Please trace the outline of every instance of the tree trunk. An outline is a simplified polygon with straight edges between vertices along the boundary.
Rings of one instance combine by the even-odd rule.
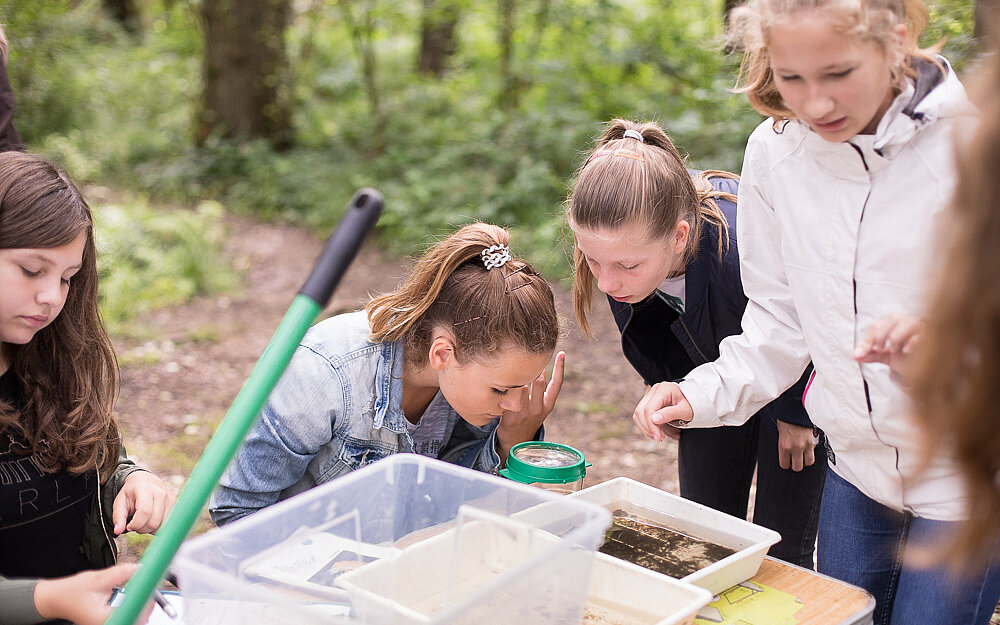
[[[456,30],[460,15],[459,6],[454,0],[423,0],[419,55],[417,65],[418,72],[441,78],[446,70],[448,61],[457,51],[458,44],[456,34]]]
[[[203,0],[201,11],[204,25],[205,45],[203,72],[204,86],[202,106],[196,132],[196,141],[199,146],[212,134],[233,138],[267,138],[276,150],[291,148],[293,140],[288,82],[289,68],[284,41],[284,33],[290,18],[289,0]]]
[[[385,148],[385,139],[383,125],[384,118],[377,76],[377,58],[375,52],[375,34],[376,28],[373,2],[357,3],[347,0],[341,0],[338,4],[341,9],[341,14],[350,31],[353,45],[361,66],[362,79],[372,118],[371,148],[376,155],[384,153]],[[358,9],[359,15],[355,15],[355,4],[362,4]]]
[[[500,50],[500,91],[498,99],[498,104],[502,110],[511,110],[517,107],[519,100],[519,88],[513,67],[513,38],[516,21],[516,0],[498,0],[498,42]]]
[[[134,35],[139,33],[141,29],[141,16],[137,8],[134,0],[102,0],[102,4],[106,12],[123,26],[129,33]]]

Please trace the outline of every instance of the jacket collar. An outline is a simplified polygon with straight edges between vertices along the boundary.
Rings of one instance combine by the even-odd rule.
[[[403,387],[404,365],[404,338],[393,342],[382,343],[376,370],[376,378],[374,391],[375,399],[373,414],[373,428],[378,429],[386,427],[392,431],[399,433],[406,431],[405,416],[401,406]]]

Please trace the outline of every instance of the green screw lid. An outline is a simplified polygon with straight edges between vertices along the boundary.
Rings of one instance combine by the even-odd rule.
[[[564,444],[541,441],[528,441],[517,444],[511,448],[505,468],[500,470],[501,476],[523,483],[570,483],[584,478],[587,467],[591,465],[585,461],[583,454],[575,448]]]

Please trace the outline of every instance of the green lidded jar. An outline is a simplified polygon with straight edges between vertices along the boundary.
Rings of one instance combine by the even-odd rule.
[[[505,468],[500,470],[500,475],[508,479],[565,494],[582,489],[587,467],[591,466],[580,451],[568,445],[543,441],[527,441],[515,445],[511,448]]]

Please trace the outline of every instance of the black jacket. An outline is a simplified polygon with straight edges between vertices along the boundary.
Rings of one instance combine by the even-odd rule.
[[[638,304],[621,303],[608,298],[615,320],[622,335],[622,349],[626,358],[649,385],[664,381],[681,380],[693,367],[715,360],[719,355],[719,344],[725,337],[742,333],[741,319],[748,300],[743,292],[740,276],[736,232],[737,208],[735,202],[715,198],[729,224],[729,245],[720,261],[718,253],[719,228],[707,222],[702,229],[696,257],[687,267],[685,273],[685,312],[678,316],[655,293]],[[798,382],[758,412],[763,416],[806,427],[813,426],[801,401],[812,367],[811,363]],[[714,189],[736,194],[738,186],[736,179],[710,178]],[[670,353],[670,346],[683,346],[683,353]],[[659,334],[665,331],[670,332],[665,337]]]

